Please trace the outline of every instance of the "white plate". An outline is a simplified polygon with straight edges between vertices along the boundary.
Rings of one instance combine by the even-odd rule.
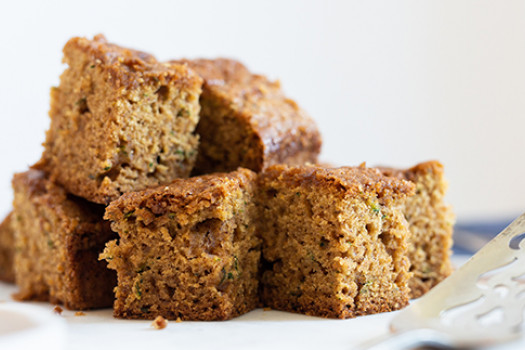
[[[160,348],[165,349],[226,349],[230,350],[241,349],[316,349],[349,349],[364,341],[387,333],[390,320],[395,313],[386,313],[345,320],[332,320],[276,311],[266,311],[259,309],[232,320],[219,322],[184,322],[178,323],[171,321],[164,330],[156,330],[151,327],[151,321],[123,320],[112,318],[112,310],[87,311],[85,316],[76,316],[74,311],[65,310],[60,317],[67,323],[65,341],[67,349],[122,349],[130,350],[137,349],[144,350]],[[59,317],[53,315],[53,304],[36,303],[15,303],[19,306],[34,306],[54,319]],[[8,300],[9,296],[17,289],[13,286],[0,283],[0,300]],[[506,345],[497,349],[525,349],[525,341]],[[454,257],[455,266],[461,265],[467,257]],[[61,339],[60,331],[57,327],[52,339]],[[11,338],[22,338],[23,336],[15,331]],[[0,312],[0,323],[8,322]],[[8,349],[0,344],[0,349]]]
[[[66,323],[64,319],[49,311],[49,306],[44,307],[30,304],[13,302],[12,301],[0,303],[0,349],[4,350],[17,349],[47,349],[59,350],[64,348],[66,331]],[[13,287],[1,286],[2,291],[11,289]]]

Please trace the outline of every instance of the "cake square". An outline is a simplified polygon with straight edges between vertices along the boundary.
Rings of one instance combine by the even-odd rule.
[[[13,257],[14,253],[14,233],[11,225],[11,221],[13,216],[12,212],[5,218],[0,225],[0,281],[11,283],[14,283]]]
[[[15,174],[13,180],[14,196],[12,225],[15,237],[14,272],[19,291],[14,298],[21,300],[40,300],[63,305],[67,308],[79,310],[107,307],[111,306],[114,298],[112,291],[116,284],[116,274],[106,268],[106,262],[97,260],[107,241],[117,236],[111,231],[108,223],[103,220],[104,207],[70,195],[63,188],[50,182],[42,171],[31,170],[23,173]]]
[[[386,175],[413,182],[416,186],[415,195],[407,199],[403,209],[411,234],[409,241],[408,255],[411,262],[411,271],[414,275],[409,281],[412,298],[420,297],[441,281],[450,275],[452,271],[452,267],[450,259],[451,253],[453,229],[455,218],[451,207],[445,203],[444,199],[448,186],[445,178],[443,165],[437,161],[428,161],[414,166],[408,169],[381,168],[382,172]]]
[[[406,221],[400,208],[405,198],[413,193],[413,184],[405,181],[383,176],[377,169],[344,167],[335,169],[329,169],[315,166],[295,167],[276,165],[268,168],[260,175],[259,184],[261,215],[259,222],[263,245],[262,303],[278,310],[297,312],[309,315],[334,318],[345,318],[400,309],[409,303],[409,261],[406,255],[409,234]]]
[[[51,90],[50,126],[46,137],[44,154],[37,167],[49,173],[52,181],[59,183],[70,193],[100,204],[106,204],[124,193],[168,182],[175,178],[189,176],[197,156],[198,136],[194,133],[200,108],[198,101],[201,90],[202,80],[185,66],[159,63],[152,55],[108,43],[103,36],[99,35],[92,40],[84,38],[74,38],[68,41],[63,50],[67,68],[61,76],[59,86]]]
[[[168,185],[126,194],[110,204],[106,210],[105,218],[112,222],[112,229],[119,234],[121,239],[109,242],[101,257],[108,261],[108,267],[116,270],[118,277],[114,315],[119,318],[152,319],[160,315],[167,319],[198,320],[220,320],[229,319],[254,309],[258,304],[258,279],[260,255],[260,239],[256,237],[254,221],[255,209],[253,198],[256,174],[243,168],[237,171],[176,180]]]
[[[296,165],[316,161],[321,147],[321,136],[314,121],[292,100],[286,97],[281,89],[279,82],[272,82],[263,76],[250,73],[246,67],[237,61],[229,59],[198,59],[190,60],[172,61],[186,64],[193,69],[204,79],[203,92],[200,98],[201,110],[197,132],[200,136],[200,143],[195,173],[201,174],[219,171],[232,171],[240,167],[248,168],[258,172],[269,165],[281,163]]]

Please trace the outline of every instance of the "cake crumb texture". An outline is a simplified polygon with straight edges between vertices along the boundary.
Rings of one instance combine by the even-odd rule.
[[[411,271],[413,275],[409,282],[412,298],[420,297],[452,273],[452,265],[450,260],[452,243],[453,227],[455,219],[451,206],[446,203],[444,199],[448,186],[444,174],[444,168],[442,164],[436,161],[428,161],[407,169],[382,168],[383,174],[413,182],[416,186],[415,195],[407,199],[403,209],[406,218],[408,222],[411,235],[409,242],[408,255],[411,262]]]
[[[14,245],[14,233],[11,224],[12,219],[13,221],[13,215],[11,211],[5,218],[0,225],[0,281],[11,283],[14,283],[14,271],[13,267]]]
[[[260,177],[259,201],[262,212],[259,224],[263,242],[262,302],[273,309],[303,313],[309,315],[334,318],[345,318],[400,309],[409,303],[409,261],[406,255],[409,234],[406,221],[400,209],[406,197],[413,194],[414,185],[406,181],[383,176],[378,170],[362,167],[329,169],[315,166],[293,167],[278,165],[269,167]]]
[[[150,54],[109,43],[102,34],[90,39],[75,36],[63,47],[63,62],[66,66],[58,86],[51,89],[50,123],[41,159],[27,172],[15,174],[12,183],[14,191],[13,211],[0,224],[0,281],[16,283],[19,289],[14,296],[17,300],[46,301],[55,305],[53,311],[61,315],[62,309],[83,310],[113,306],[114,317],[129,319],[149,319],[154,329],[165,329],[169,320],[227,320],[259,307],[331,318],[346,318],[397,310],[407,305],[410,298],[420,297],[452,273],[451,253],[454,213],[444,200],[447,187],[442,164],[431,160],[408,169],[353,167],[339,167],[317,163],[322,144],[321,135],[313,119],[281,90],[280,83],[249,71],[241,62],[227,58],[160,61]],[[80,310],[74,316],[86,315]]]
[[[256,175],[251,170],[239,169],[238,171],[177,180],[168,185],[125,194],[107,207],[105,218],[111,221],[113,230],[119,233],[120,239],[109,242],[101,257],[108,261],[108,267],[117,271],[118,277],[114,315],[120,318],[153,319],[158,316],[173,320],[222,320],[229,319],[254,309],[258,304],[258,279],[260,255],[260,241],[255,232],[254,186]]]
[[[105,204],[124,193],[168,182],[175,178],[189,176],[197,156],[198,136],[194,134],[200,108],[198,101],[201,90],[202,80],[186,66],[159,63],[154,57],[146,53],[121,47],[107,42],[103,36],[99,35],[92,40],[77,37],[69,40],[64,48],[64,63],[68,66],[61,76],[59,86],[51,89],[50,127],[47,133],[42,160],[35,167],[49,172],[52,181],[59,183],[69,192],[93,202]]]
[[[15,174],[13,181],[14,195],[13,214],[16,219],[12,221],[15,239],[14,267],[16,284],[20,288],[15,298],[19,300],[31,300],[48,301],[54,304],[62,304],[68,309],[78,310],[107,307],[111,306],[113,301],[112,290],[116,284],[115,272],[106,268],[106,262],[98,261],[98,255],[104,247],[105,242],[115,237],[107,222],[103,221],[104,207],[86,201],[68,194],[64,189],[48,180],[44,172],[36,170],[30,170],[24,173]]]
[[[197,132],[201,138],[195,172],[201,174],[222,171],[232,171],[240,167],[248,168],[258,172],[269,165],[281,163],[297,165],[316,161],[321,147],[321,136],[314,121],[295,102],[284,95],[279,82],[272,82],[264,76],[250,73],[246,67],[238,61],[223,58],[173,61],[179,64],[185,64],[196,71],[204,79],[203,92],[200,98],[201,110]]]

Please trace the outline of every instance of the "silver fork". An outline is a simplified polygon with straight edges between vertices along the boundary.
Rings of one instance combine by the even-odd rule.
[[[469,348],[489,346],[521,337],[522,333],[523,311],[525,304],[525,234],[525,214],[523,214],[487,244],[458,270],[422,297],[400,312],[394,317],[390,325],[391,335],[362,344],[360,348],[372,350],[412,348],[423,345],[457,348]]]

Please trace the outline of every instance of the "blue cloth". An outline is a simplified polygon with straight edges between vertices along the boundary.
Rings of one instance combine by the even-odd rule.
[[[498,234],[512,222],[514,218],[509,219],[504,219],[492,221],[487,221],[483,222],[479,221],[473,222],[459,222],[455,225],[454,232],[454,241],[453,250],[454,254],[473,254],[479,250],[483,244],[487,243]]]

